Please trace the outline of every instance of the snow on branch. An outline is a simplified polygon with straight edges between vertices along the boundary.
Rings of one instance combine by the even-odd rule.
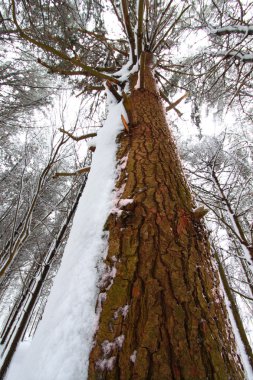
[[[219,52],[214,54],[215,57],[224,57],[224,59],[227,58],[234,58],[239,60],[245,63],[253,63],[253,54],[243,54],[239,52],[233,51],[221,51]]]
[[[234,26],[229,26],[218,28],[214,28],[210,29],[210,34],[215,34],[220,36],[230,34],[238,34],[253,35],[253,25],[247,25],[249,26],[241,25],[236,25]]]

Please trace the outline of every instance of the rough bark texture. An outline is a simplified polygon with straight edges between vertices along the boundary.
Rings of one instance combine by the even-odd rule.
[[[210,251],[204,228],[194,215],[192,198],[184,177],[173,139],[168,129],[163,109],[150,68],[151,62],[148,54],[146,60],[144,89],[133,90],[125,103],[130,119],[129,133],[125,132],[120,135],[118,155],[119,169],[126,161],[126,167],[119,171],[118,188],[120,212],[111,214],[104,229],[109,231],[108,255],[106,260],[107,274],[101,279],[101,293],[99,298],[100,318],[99,326],[94,338],[94,345],[90,355],[88,379],[151,379],[155,380],[182,379],[186,380],[227,379],[239,380],[244,378],[243,374],[235,349],[234,339],[227,321],[225,308],[217,287],[217,276],[210,257]],[[133,198],[133,202],[122,201]]]

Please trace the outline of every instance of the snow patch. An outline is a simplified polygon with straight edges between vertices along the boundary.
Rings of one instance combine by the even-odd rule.
[[[112,342],[107,341],[109,340],[105,340],[101,345],[104,357],[95,362],[96,368],[102,371],[107,370],[112,370],[115,362],[116,358],[115,356],[107,357],[116,349],[121,349],[123,345],[125,339],[124,335],[120,335]]]
[[[126,305],[117,309],[114,313],[114,319],[117,319],[121,314],[125,320],[126,316],[127,317],[129,309],[129,305],[127,303]]]
[[[105,357],[111,354],[112,351],[117,348],[120,349],[122,348],[125,338],[124,334],[119,336],[112,342],[107,341],[109,340],[105,340],[101,345],[103,353]]]
[[[106,292],[102,292],[100,293],[99,294],[97,299],[97,303],[95,309],[97,315],[99,316],[102,310],[103,303],[105,302],[107,295],[107,293]],[[97,330],[98,325],[97,325],[95,330]]]
[[[120,175],[121,171],[125,169],[127,164],[128,158],[128,154],[122,158],[118,163],[117,166],[118,176]]]
[[[111,212],[114,214],[118,214],[116,215],[119,216],[121,215],[123,211],[122,208],[128,205],[129,204],[133,203],[135,201],[132,199],[128,199],[128,198],[126,199],[121,199],[117,201],[115,206],[113,207]]]
[[[106,359],[101,359],[96,362],[96,368],[102,371],[107,370],[112,370],[115,362],[116,358],[115,356],[110,357],[112,358]]]
[[[133,363],[135,363],[137,354],[137,352],[138,351],[134,350],[132,355],[130,357],[130,361]]]
[[[129,204],[133,203],[134,200],[129,198],[125,199],[121,199],[118,203],[118,204],[120,208],[123,207],[127,206]]]
[[[122,348],[125,338],[125,336],[123,335],[118,336],[115,340],[115,342],[118,347],[118,348]]]
[[[115,278],[117,270],[116,269],[115,262],[114,264],[111,268],[109,265],[103,264],[103,269],[100,269],[101,275],[101,276],[98,283],[98,287],[106,290],[107,291],[109,290],[113,283],[113,279]]]
[[[110,355],[111,351],[115,348],[115,344],[114,342],[110,342],[107,340],[106,340],[101,344],[102,350],[104,355],[106,356]]]

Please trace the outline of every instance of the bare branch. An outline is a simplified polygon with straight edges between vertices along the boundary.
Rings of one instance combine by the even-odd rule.
[[[165,94],[164,92],[160,90],[160,94],[163,99],[164,99],[171,107],[172,103]],[[172,109],[176,112],[179,117],[181,117],[183,115],[176,107],[175,105]]]
[[[140,58],[140,75],[139,73],[140,77],[140,89],[144,89],[145,87],[145,68],[146,56],[145,52],[142,52]]]
[[[169,4],[166,7],[162,13],[158,21],[157,20],[157,25],[153,33],[152,32],[152,36],[150,44],[150,48],[152,49],[153,44],[154,46],[155,40],[159,31],[159,29],[164,17],[169,9],[173,1],[174,0],[170,0]]]
[[[53,47],[35,39],[26,34],[21,28],[18,23],[16,15],[16,11],[15,0],[12,0],[12,11],[14,24],[15,24],[19,32],[20,36],[29,42],[45,51],[50,53],[64,60],[69,62],[73,65],[79,67],[80,67],[89,75],[94,76],[100,79],[104,79],[109,80],[117,84],[119,84],[118,80],[110,76],[96,70],[89,66],[82,63],[79,57],[70,57],[61,51]]]
[[[126,28],[129,41],[133,64],[135,64],[137,59],[136,60],[135,49],[135,42],[134,35],[132,29],[129,15],[128,10],[128,1],[126,0],[121,0],[122,10],[123,12],[123,16],[125,27]]]
[[[253,298],[250,297],[242,293],[237,290],[235,290],[235,289],[230,287],[230,290],[235,293],[239,295],[244,298],[249,299],[247,300],[253,301]]]
[[[59,177],[74,176],[79,175],[90,172],[90,167],[84,167],[86,168],[82,168],[74,172],[56,172],[53,177],[54,179]]]
[[[115,87],[110,81],[107,81],[106,84],[108,88],[113,95],[117,101],[118,103],[122,100],[122,96],[118,93],[116,87],[115,89],[116,85]]]
[[[137,52],[138,60],[141,56],[143,45],[143,24],[144,6],[144,0],[139,0],[138,14],[138,18],[137,35]]]
[[[80,136],[75,136],[71,133],[67,131],[62,128],[60,128],[59,131],[63,133],[68,135],[71,138],[76,141],[79,141],[90,138],[98,136],[97,135],[97,133],[91,133]]]
[[[158,41],[156,45],[152,50],[152,52],[155,52],[158,48],[163,42],[170,32],[171,31],[172,31],[180,19],[186,11],[188,8],[189,10],[190,5],[188,5],[188,6],[184,8],[176,19],[165,33],[162,38]]]
[[[188,96],[188,93],[186,93],[174,102],[172,103],[167,107],[166,106],[166,111],[168,111],[175,108],[182,100]]]

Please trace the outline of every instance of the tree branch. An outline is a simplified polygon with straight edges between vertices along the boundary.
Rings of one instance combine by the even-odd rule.
[[[144,5],[144,0],[139,0],[138,14],[138,18],[137,35],[137,52],[138,60],[141,56],[142,51],[143,35],[143,23]]]
[[[168,111],[175,108],[182,100],[188,96],[188,94],[186,93],[174,102],[172,103],[167,107],[166,106],[166,111]]]
[[[13,19],[14,23],[18,30],[21,37],[27,41],[38,47],[43,50],[52,54],[55,56],[60,58],[71,63],[71,64],[75,66],[80,67],[88,74],[85,75],[89,75],[94,76],[102,80],[103,79],[109,80],[114,83],[119,84],[118,80],[110,76],[98,71],[87,65],[83,64],[79,58],[80,57],[70,57],[61,51],[55,48],[33,38],[26,34],[19,25],[17,19],[16,15],[16,11],[15,0],[12,0],[12,11]]]
[[[127,33],[125,25],[121,18],[117,9],[117,7],[114,2],[114,0],[110,0],[110,2],[113,8],[115,14],[118,20],[122,27],[122,28],[126,34],[127,36]]]
[[[162,43],[168,35],[171,30],[173,30],[173,29],[177,23],[186,11],[190,6],[189,4],[188,6],[183,9],[182,10],[178,17],[176,19],[172,24],[168,30],[167,30],[163,36],[158,42],[152,51],[154,53],[157,49]]]
[[[113,95],[117,101],[118,103],[122,100],[122,96],[118,93],[114,85],[109,81],[107,81],[106,84],[108,88]]]
[[[40,64],[44,67],[47,68],[49,73],[57,73],[57,74],[69,76],[74,75],[87,75],[88,73],[83,70],[75,71],[71,71],[62,69],[62,67],[58,66],[53,66],[49,65],[45,62],[38,58],[37,61]]]
[[[232,58],[237,59],[245,63],[253,63],[253,54],[243,54],[239,52],[233,51],[225,52],[227,51],[221,51],[213,55],[216,57],[223,57],[224,59],[228,59]]]
[[[240,34],[253,35],[253,25],[247,25],[249,26],[241,25],[236,25],[234,26],[230,26],[218,28],[213,28],[210,30],[210,34],[214,34],[219,36],[233,34]]]
[[[21,247],[27,239],[30,233],[30,229],[32,218],[33,213],[35,208],[42,188],[48,175],[57,159],[61,146],[66,143],[67,140],[62,137],[55,149],[51,152],[51,156],[47,165],[42,172],[40,176],[33,196],[20,231],[12,245],[9,251],[4,254],[2,258],[2,262],[0,264],[0,277],[4,275],[6,271],[10,266],[16,257]]]
[[[134,35],[132,29],[129,15],[128,10],[128,4],[127,0],[121,0],[121,1],[123,16],[125,27],[126,28],[129,41],[133,64],[135,64],[137,59],[136,60],[135,49],[135,42]]]
[[[76,95],[76,97],[78,97],[84,93],[86,92],[93,91],[101,91],[105,90],[104,86],[87,85],[81,92]]]
[[[142,52],[140,58],[140,70],[139,68],[140,72],[139,71],[140,78],[140,89],[144,89],[145,87],[145,66],[146,56],[145,52]]]
[[[160,94],[161,96],[169,105],[170,107],[172,104],[172,103],[168,98],[163,91],[160,90]],[[176,112],[179,117],[181,117],[183,115],[176,107],[175,105],[172,109]]]
[[[97,133],[91,133],[80,136],[75,136],[71,133],[61,128],[58,130],[63,133],[68,135],[71,138],[76,141],[79,141],[90,138],[98,136],[97,135]]]
[[[245,294],[242,293],[237,290],[235,290],[235,289],[230,287],[230,290],[244,298],[249,299],[247,300],[253,301],[253,298],[250,297],[245,295]]]
[[[59,177],[74,176],[79,175],[90,172],[90,167],[84,167],[86,168],[82,168],[74,172],[56,172],[53,177],[54,179]]]
[[[152,47],[155,42],[155,40],[160,28],[160,26],[163,20],[163,18],[166,14],[170,7],[173,1],[174,0],[170,0],[169,4],[166,7],[162,13],[158,21],[157,20],[157,25],[153,33],[152,34],[150,45],[151,50],[152,48]]]

